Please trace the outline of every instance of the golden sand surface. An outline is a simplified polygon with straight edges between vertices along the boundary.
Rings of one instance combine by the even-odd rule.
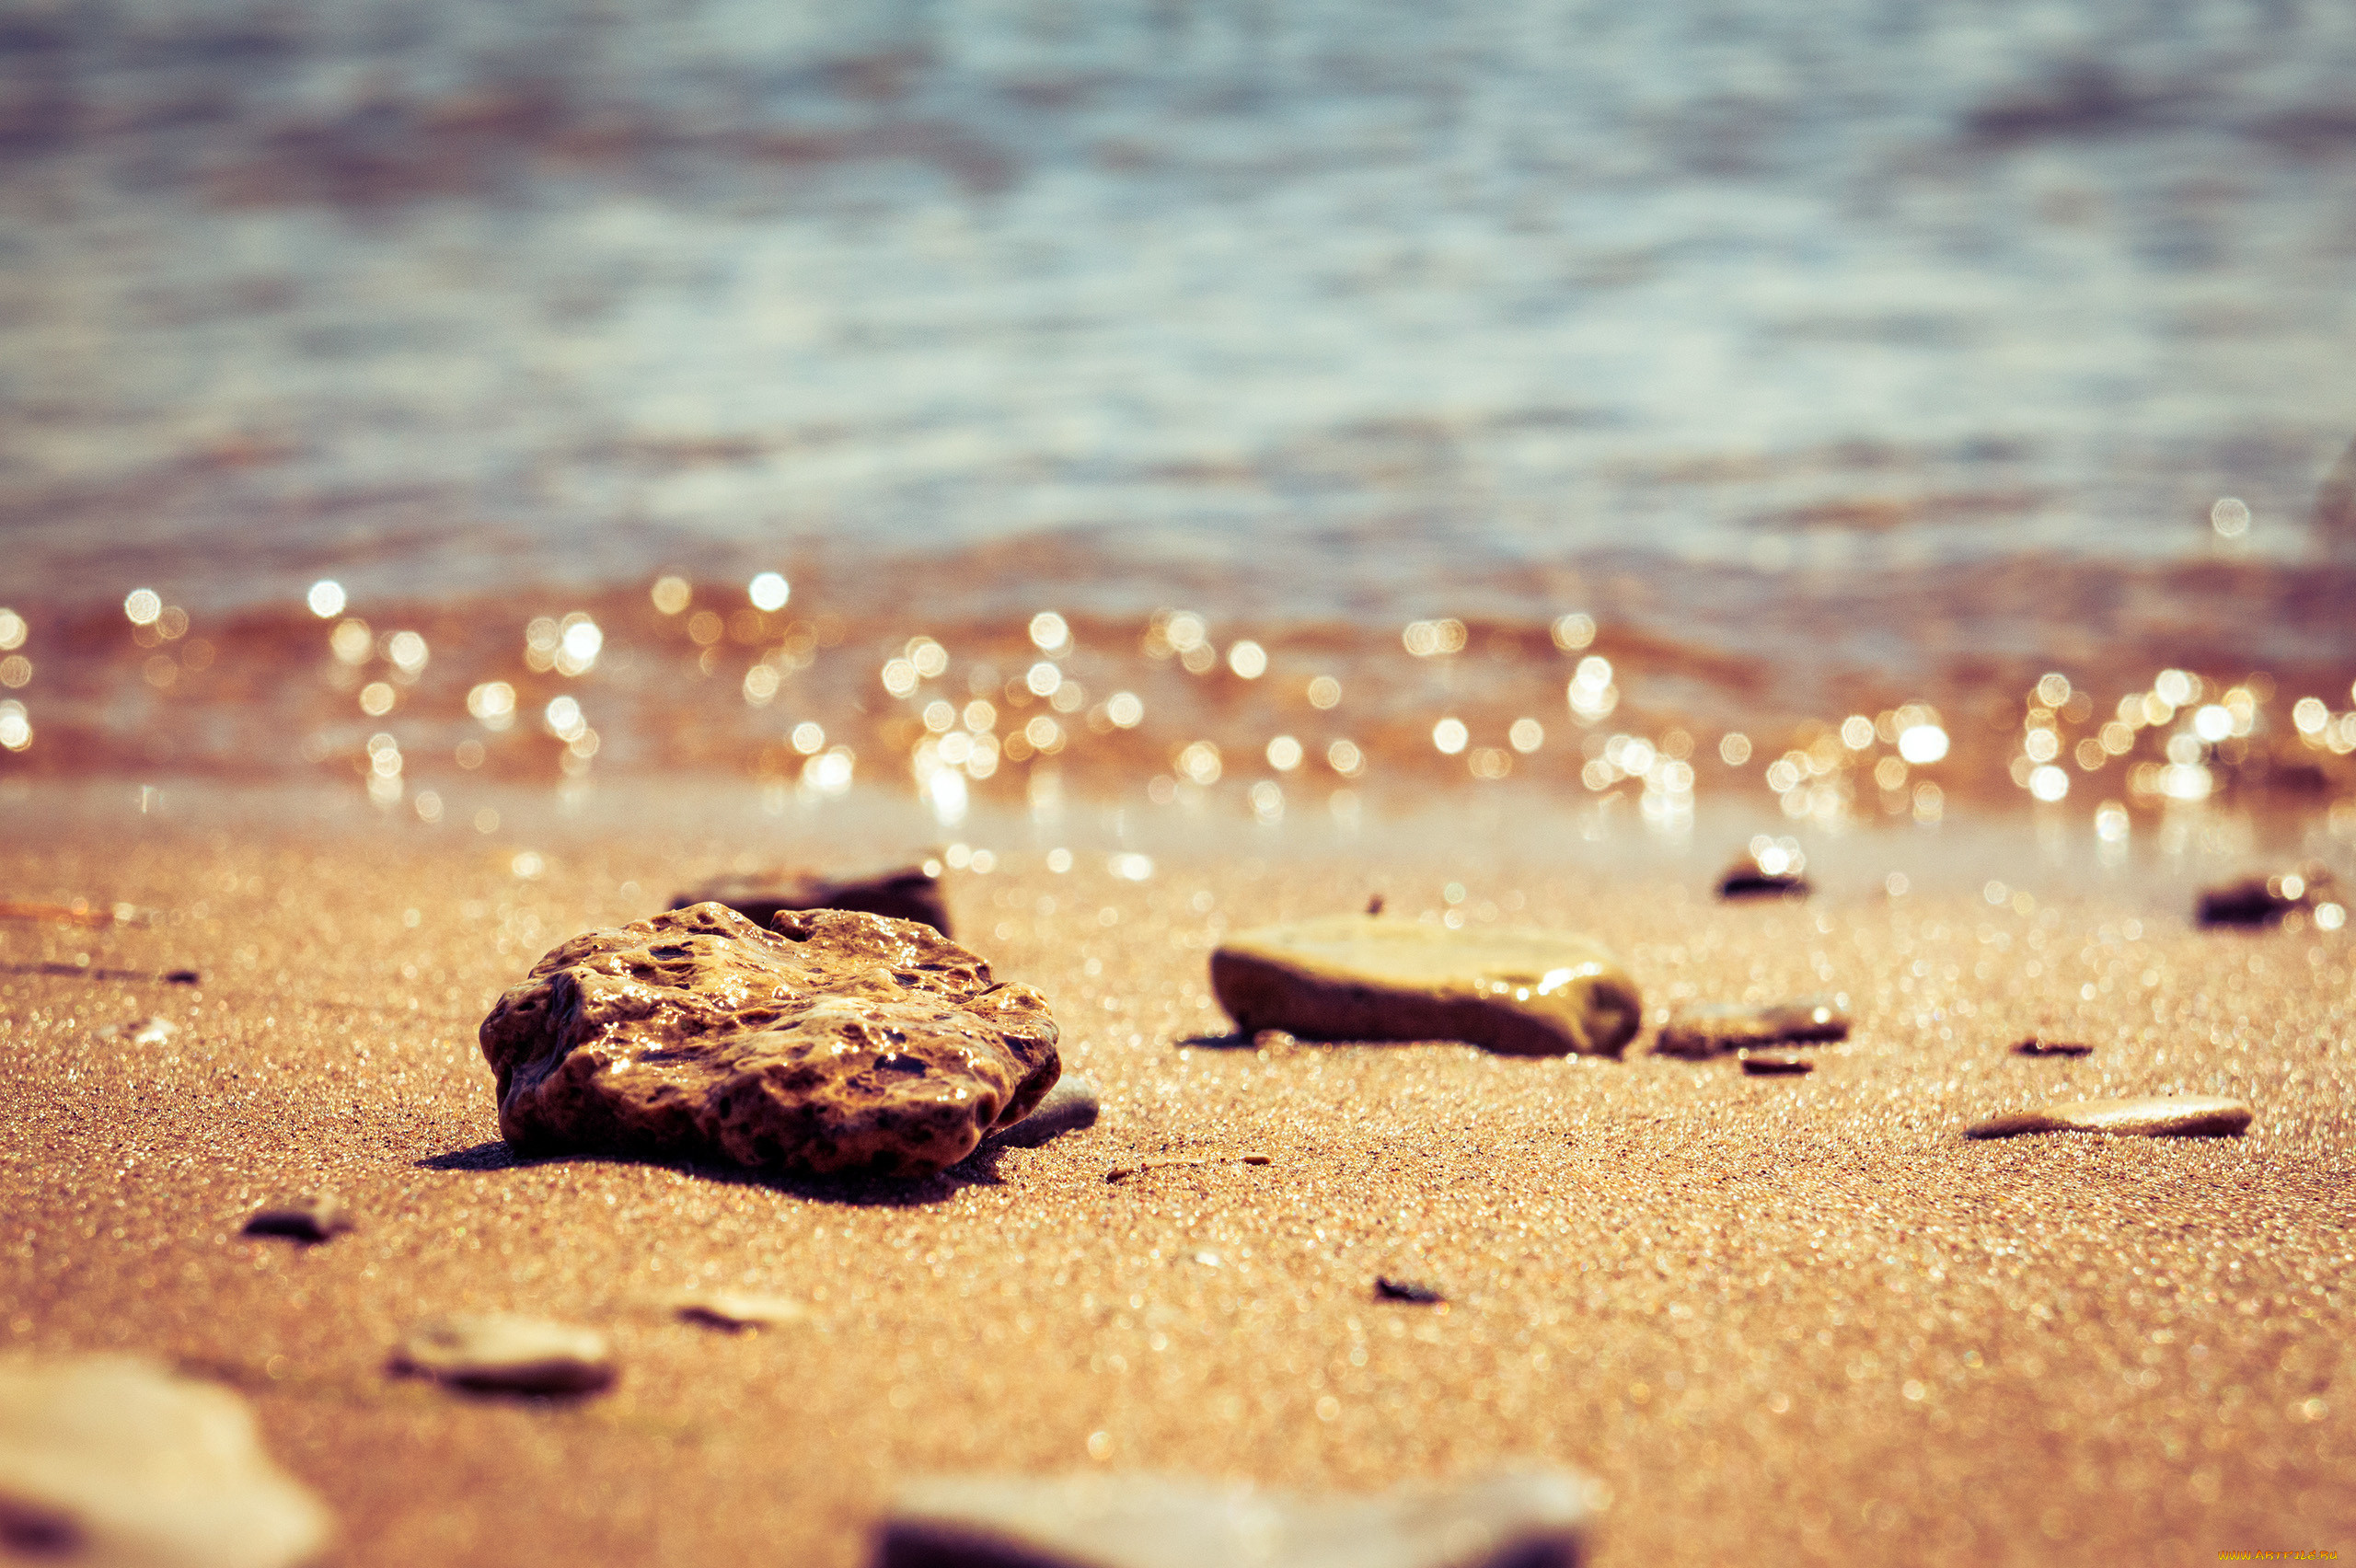
[[[918,1471],[1149,1470],[1351,1490],[1531,1459],[1582,1467],[1609,1487],[1599,1563],[2211,1563],[2222,1551],[2356,1548],[2356,943],[2348,932],[2212,933],[2118,891],[1993,907],[1973,889],[1726,906],[1696,878],[1585,864],[1574,847],[1262,854],[1241,825],[1122,881],[1095,855],[1060,876],[1028,851],[949,885],[961,939],[1054,1003],[1067,1066],[1103,1089],[1100,1124],[908,1185],[780,1180],[585,1158],[518,1164],[505,1153],[474,1030],[498,992],[566,935],[637,916],[729,864],[726,847],[693,834],[580,835],[519,878],[511,844],[415,832],[26,824],[0,850],[11,899],[126,901],[161,912],[152,927],[0,923],[0,1354],[134,1350],[244,1390],[275,1455],[336,1512],[336,1564],[858,1563],[894,1478]],[[1458,915],[1590,931],[1628,959],[1648,1005],[1845,993],[1859,1027],[1802,1078],[1632,1054],[1624,1060],[1505,1058],[1455,1044],[1253,1047],[1224,1037],[1205,963],[1221,931],[1389,898],[1393,914],[1438,917],[1446,877],[1469,888]],[[533,1313],[606,1330],[623,1368],[611,1392],[571,1402],[465,1395],[388,1373],[387,1352],[415,1320],[464,1310]],[[2168,1141],[2062,1135],[1967,1143],[1969,1121],[2056,1099],[2166,1092],[2239,1094],[2258,1111],[2245,1137]],[[258,1202],[325,1187],[353,1206],[360,1228],[314,1248],[237,1233]],[[694,1286],[806,1301],[809,1320],[738,1334],[679,1320],[665,1300]],[[2085,1058],[2024,1059],[2008,1048],[2027,1032],[2094,1043]],[[1445,1307],[1376,1300],[1377,1274],[1439,1286]],[[190,965],[195,987],[111,976]],[[142,1043],[115,1032],[153,1016],[179,1031]]]

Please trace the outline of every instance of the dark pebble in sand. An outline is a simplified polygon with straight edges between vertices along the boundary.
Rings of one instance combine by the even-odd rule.
[[[2309,868],[2204,889],[2198,897],[2195,918],[2203,926],[2257,926],[2276,923],[2292,912],[2313,907],[2319,891],[2330,885],[2329,873],[2319,867]]]
[[[319,1242],[355,1228],[355,1220],[341,1201],[331,1194],[315,1193],[265,1204],[249,1216],[242,1228],[245,1235],[285,1238],[308,1242]]]
[[[1717,894],[1726,901],[1773,897],[1804,898],[1812,892],[1812,885],[1803,873],[1806,859],[1793,840],[1754,842],[1722,875],[1717,884]]]
[[[670,907],[676,911],[706,902],[721,903],[762,926],[769,926],[780,912],[841,909],[915,921],[931,927],[946,937],[952,931],[936,875],[913,865],[863,877],[833,880],[807,873],[777,873],[734,878],[676,897]]]
[[[1850,1019],[1833,1001],[1824,998],[1803,998],[1790,1003],[1757,1005],[1692,1005],[1678,1009],[1662,1027],[1654,1047],[1656,1054],[1695,1059],[1713,1056],[1749,1047],[1788,1042],[1823,1042],[1845,1039],[1850,1030]]]
[[[2094,1048],[2089,1044],[2080,1043],[2047,1040],[2032,1035],[2017,1043],[2013,1048],[2015,1054],[2034,1057],[2078,1057],[2090,1055]]]
[[[1417,1305],[1431,1305],[1444,1303],[1447,1298],[1444,1293],[1435,1286],[1416,1281],[1380,1276],[1375,1281],[1375,1294],[1378,1299]]]
[[[1094,1125],[1100,1116],[1099,1094],[1093,1083],[1084,1077],[1068,1076],[1060,1079],[1027,1117],[1003,1131],[990,1135],[985,1144],[1027,1147],[1041,1146],[1064,1133]]]
[[[2254,1118],[2252,1109],[2243,1101],[2223,1097],[2185,1096],[2087,1101],[2059,1103],[1987,1119],[1966,1129],[1966,1137],[1979,1139],[2057,1132],[2089,1132],[2125,1136],[2225,1136],[2241,1135]]]
[[[1739,1060],[1743,1072],[1752,1076],[1782,1076],[1803,1075],[1814,1071],[1814,1062],[1798,1053],[1788,1051],[1757,1051],[1746,1050],[1739,1053]]]

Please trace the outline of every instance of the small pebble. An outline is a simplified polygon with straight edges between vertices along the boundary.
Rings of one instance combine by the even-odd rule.
[[[1795,841],[1768,839],[1763,834],[1723,873],[1716,886],[1719,898],[1730,901],[1761,897],[1806,898],[1813,889],[1804,873],[1805,859]]]
[[[115,1032],[121,1038],[132,1043],[151,1044],[167,1043],[179,1032],[178,1024],[161,1018],[152,1017],[130,1021],[119,1026]]]
[[[1255,1154],[1220,1155],[1199,1157],[1175,1157],[1146,1160],[1136,1166],[1114,1168],[1106,1172],[1106,1182],[1119,1182],[1153,1170],[1206,1167],[1224,1163],[1238,1163],[1253,1166],[1270,1165],[1272,1156]]]
[[[1746,1074],[1753,1076],[1784,1076],[1807,1074],[1814,1071],[1814,1064],[1809,1058],[1796,1052],[1773,1050],[1745,1050],[1738,1054],[1741,1067]]]
[[[1447,1300],[1445,1294],[1437,1287],[1415,1281],[1379,1275],[1375,1282],[1375,1294],[1378,1299],[1421,1305],[1441,1304]]]
[[[2330,875],[2324,868],[2315,865],[2202,890],[2196,904],[2196,918],[2202,926],[2256,926],[2274,924],[2292,912],[2311,909],[2317,901],[2317,894],[2332,884]]]
[[[1662,1026],[1654,1047],[1655,1053],[1697,1060],[1745,1048],[1787,1042],[1821,1042],[1846,1039],[1851,1026],[1848,1015],[1831,998],[1808,997],[1780,1004],[1695,1004],[1679,1008]]]
[[[454,1317],[432,1320],[416,1326],[394,1352],[394,1369],[414,1373],[468,1389],[540,1394],[583,1393],[603,1389],[613,1381],[616,1372],[607,1341],[597,1332],[574,1325],[512,1316]]]
[[[354,1228],[356,1221],[346,1207],[331,1193],[314,1193],[264,1204],[248,1217],[242,1228],[245,1235],[279,1237],[317,1243]]]
[[[773,872],[732,878],[712,886],[677,895],[670,906],[676,911],[706,901],[722,903],[766,928],[782,912],[836,909],[867,913],[929,925],[944,936],[950,935],[950,921],[936,875],[914,864],[861,876],[831,879],[807,872]]]
[[[671,1305],[678,1316],[690,1321],[732,1330],[764,1328],[806,1321],[814,1316],[808,1306],[787,1297],[731,1292],[689,1293],[673,1298]]]
[[[1023,1147],[1038,1147],[1067,1132],[1095,1125],[1100,1114],[1100,1098],[1095,1085],[1083,1076],[1068,1075],[1061,1078],[1028,1116],[1013,1126],[991,1135],[985,1143]]]
[[[2037,1133],[2095,1132],[2123,1136],[2222,1136],[2241,1135],[2254,1118],[2246,1102],[2223,1097],[2183,1096],[2086,1101],[2059,1103],[2027,1112],[2013,1113],[1982,1121],[1966,1130],[1969,1138],[1993,1138]]]
[[[2092,1045],[2080,1043],[2047,1040],[2032,1035],[2017,1043],[2013,1049],[2015,1054],[2034,1057],[2075,1057],[2090,1055],[2093,1049]]]

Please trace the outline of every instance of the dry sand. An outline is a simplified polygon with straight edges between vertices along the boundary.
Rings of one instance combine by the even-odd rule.
[[[1967,890],[1736,907],[1710,903],[1703,877],[1600,865],[1575,846],[1265,854],[1242,826],[1122,882],[1095,856],[1056,876],[1029,850],[951,887],[963,939],[1055,1003],[1068,1062],[1106,1090],[1102,1124],[908,1187],[778,1182],[589,1159],[517,1165],[504,1153],[473,1030],[497,992],[572,930],[645,913],[729,860],[693,834],[576,835],[532,881],[468,834],[102,824],[67,813],[44,831],[20,802],[5,857],[8,897],[123,899],[167,912],[153,929],[0,925],[0,1351],[141,1350],[246,1390],[276,1455],[340,1516],[339,1564],[855,1563],[894,1477],[915,1470],[1148,1470],[1350,1489],[1530,1458],[1582,1466],[1610,1486],[1600,1562],[2210,1563],[2222,1550],[2356,1548],[2356,1340],[2350,1336],[2356,1007],[2351,933],[2207,934],[2126,890],[1999,910]],[[1394,913],[1438,910],[1448,877],[1468,885],[1461,913],[1594,931],[1628,958],[1649,1003],[1846,992],[1861,1026],[1806,1078],[1746,1078],[1732,1063],[1506,1059],[1457,1045],[1234,1048],[1208,996],[1205,956],[1222,929],[1390,896]],[[573,1403],[465,1396],[387,1374],[387,1352],[413,1320],[465,1309],[532,1312],[607,1330],[625,1368],[613,1392]],[[2246,1137],[2188,1142],[2056,1136],[1968,1144],[1968,1121],[2050,1098],[2168,1091],[2242,1094],[2258,1112]],[[258,1201],[324,1186],[352,1203],[362,1228],[314,1248],[237,1235]],[[806,1300],[811,1320],[739,1335],[676,1320],[663,1301],[690,1285]],[[87,956],[93,971],[199,967],[200,987],[39,973]],[[2027,1031],[2093,1042],[2088,1058],[2026,1060],[2007,1048]],[[1378,1274],[1440,1285],[1441,1309],[1376,1301]],[[1106,1172],[1159,1158],[1249,1153],[1271,1161],[1165,1166],[1113,1184]],[[134,1044],[110,1032],[153,1014],[182,1026],[168,1042]]]

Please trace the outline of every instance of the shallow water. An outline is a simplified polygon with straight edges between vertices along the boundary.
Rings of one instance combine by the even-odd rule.
[[[2352,428],[2343,351],[2356,324],[2356,14],[2332,6],[1910,5],[1419,7],[1291,6],[697,7],[362,6],[17,7],[0,34],[14,105],[0,181],[0,599],[27,617],[20,770],[288,772],[365,765],[364,738],[391,734],[410,755],[402,799],[468,735],[553,783],[568,740],[468,731],[464,693],[507,679],[533,718],[575,689],[602,743],[595,768],[699,766],[796,781],[799,724],[854,739],[863,779],[907,777],[921,708],[1019,676],[1034,611],[1070,617],[1088,704],[1063,715],[1074,785],[1095,704],[1131,689],[1147,715],[1098,771],[1121,788],[1193,785],[1185,747],[1219,746],[1226,789],[1302,783],[1255,760],[1282,733],[1319,758],[1347,739],[1378,778],[1584,778],[1612,733],[1695,747],[1696,788],[1757,788],[1766,764],[1842,721],[1929,702],[1956,744],[1945,770],[1799,807],[1915,813],[1921,787],[2019,801],[2037,678],[2062,671],[2093,708],[2054,720],[2070,811],[2160,802],[2157,768],[2199,766],[2224,793],[2268,772],[2313,804],[2350,792],[2356,719],[2356,508],[2326,483]],[[723,617],[765,569],[793,581],[791,605],[698,668],[646,585],[676,570]],[[417,628],[433,651],[424,674],[337,666],[301,595],[332,577],[375,633]],[[2205,686],[2127,755],[2072,772],[2073,748],[2172,667]],[[522,668],[525,623],[572,610],[597,619],[613,651],[572,684]],[[2236,686],[2254,696],[2246,742],[2275,767],[2165,745]],[[1194,610],[1219,663],[1201,677],[1140,654],[1155,611]],[[954,665],[903,712],[875,677],[919,633],[941,640]],[[139,647],[116,605],[141,586],[191,617],[183,637]],[[1565,687],[1583,657],[1613,662],[1611,712],[1569,711]],[[1411,621],[1467,624],[1461,651],[1406,652]],[[1595,618],[1593,645],[1561,649],[1546,628],[1570,611]],[[1732,730],[1757,754],[1718,779],[1711,754]],[[1271,656],[1256,685],[1224,663],[1243,639]],[[780,672],[773,698],[738,700],[756,661]],[[1344,681],[1341,709],[1305,704],[1318,674]],[[1848,779],[1890,754],[1887,739],[1830,771]],[[1363,786],[1336,768],[1310,795]]]

